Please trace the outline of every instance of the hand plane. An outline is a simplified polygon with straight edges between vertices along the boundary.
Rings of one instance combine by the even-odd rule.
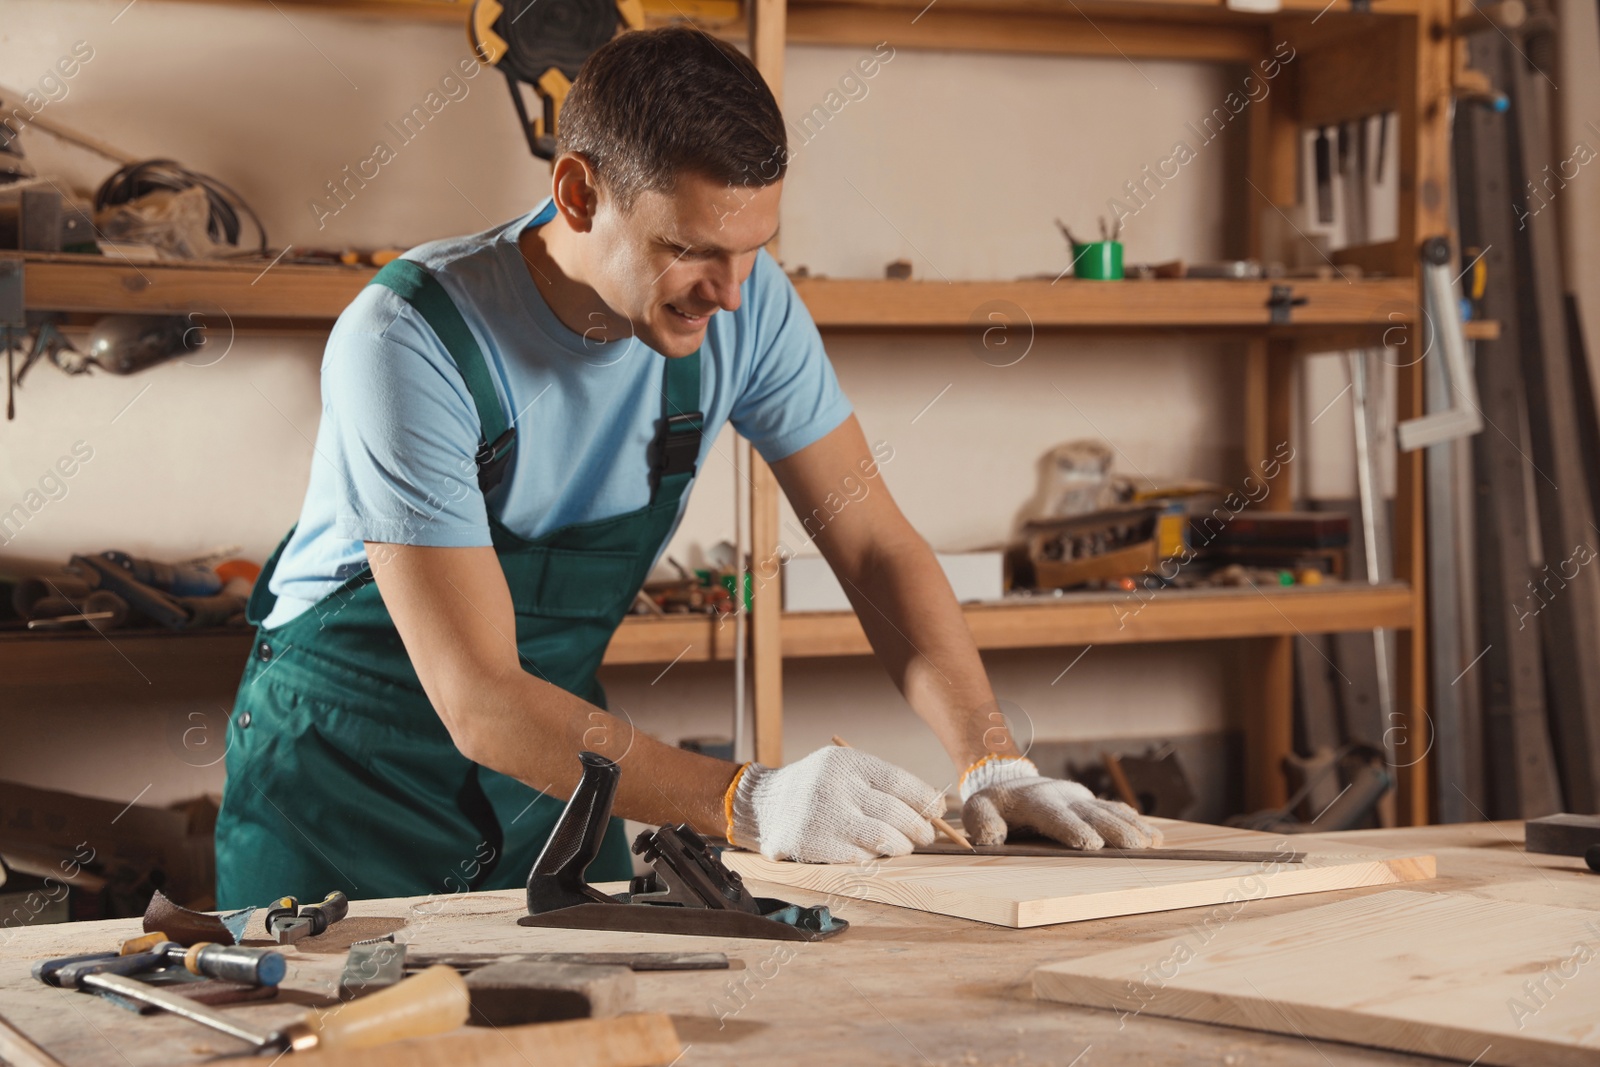
[[[613,896],[601,892],[584,881],[584,871],[598,854],[611,811],[620,771],[616,763],[596,753],[582,752],[582,778],[530,872],[527,887],[528,914],[517,921],[524,926],[810,941],[830,937],[848,928],[848,923],[831,915],[828,908],[795,905],[779,899],[753,897],[738,874],[726,867],[705,839],[687,825],[668,825],[639,834],[631,850],[651,864],[653,872],[633,879],[629,891]]]

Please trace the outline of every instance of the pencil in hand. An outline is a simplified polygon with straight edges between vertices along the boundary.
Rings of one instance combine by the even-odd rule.
[[[975,852],[976,850],[967,837],[943,818],[935,816],[929,816],[929,820],[933,826],[959,845]],[[846,748],[853,747],[839,735],[833,735],[832,740],[835,745]]]

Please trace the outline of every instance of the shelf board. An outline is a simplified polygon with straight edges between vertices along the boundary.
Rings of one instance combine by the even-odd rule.
[[[168,701],[181,698],[231,701],[254,639],[254,629],[222,628],[183,633],[154,629],[112,631],[105,635],[87,630],[45,632],[20,630],[0,632],[0,673],[9,691],[20,694],[31,690],[39,698],[58,699],[64,691],[93,692],[113,700]],[[731,619],[720,623],[714,616],[686,615],[628,616],[615,634],[603,660],[606,666],[726,661],[732,656],[734,627]]]
[[[674,614],[658,616],[634,615],[626,617],[607,648],[604,665],[670,664],[676,662],[706,662],[729,661],[733,656],[735,626],[732,618],[695,614]]]
[[[472,7],[470,0],[284,0],[285,5],[295,9],[313,8],[320,12],[416,22],[433,22],[465,26]],[[647,26],[663,25],[689,18],[702,25],[715,26],[722,23],[741,23],[742,19],[740,0],[641,0]],[[268,6],[263,0],[200,0],[206,4],[262,8]]]
[[[133,263],[110,256],[26,253],[24,257],[24,300],[26,309],[100,314],[122,313],[223,315],[235,323],[269,323],[273,320],[313,321],[326,329],[376,272],[370,267],[245,263],[210,261],[199,263]]]
[[[820,329],[870,330],[887,328],[958,329],[985,328],[996,323],[1010,327],[1131,329],[1212,328],[1289,329],[1324,326],[1361,326],[1378,331],[1414,316],[1417,292],[1415,280],[1399,278],[1346,281],[1309,279],[1248,281],[1189,279],[1106,282],[1082,280],[986,282],[890,281],[799,278],[793,282]],[[1288,284],[1293,297],[1307,302],[1293,308],[1288,325],[1273,325],[1268,303],[1273,287]],[[1005,318],[986,318],[991,309]],[[998,300],[1012,306],[990,305]]]
[[[1119,644],[1330,633],[1410,627],[1413,607],[1411,590],[1401,583],[1372,586],[1347,583],[1327,586],[1265,589],[1168,589],[1141,593],[1077,593],[1058,598],[1022,598],[1004,603],[964,605],[964,614],[980,649],[1013,649],[1096,644]],[[784,658],[865,655],[872,651],[853,612],[785,613],[781,622]]]
[[[1416,305],[1416,285],[1411,279],[1258,281],[1184,280],[1097,282],[1066,279],[1054,284],[1047,281],[944,282],[798,278],[793,283],[820,329],[869,331],[884,329],[969,329],[999,322],[1014,327],[1030,322],[1036,328],[1131,329],[1208,328],[1289,331],[1310,327],[1341,326],[1383,330],[1410,318]],[[222,314],[238,326],[327,324],[337,316],[375,273],[370,268],[222,263],[190,264],[133,264],[102,256],[26,254],[24,271],[25,303],[29,309],[91,314],[124,313]],[[1287,284],[1308,302],[1293,309],[1288,325],[1272,325],[1267,302],[1274,284]],[[985,318],[992,309],[1006,318]]]

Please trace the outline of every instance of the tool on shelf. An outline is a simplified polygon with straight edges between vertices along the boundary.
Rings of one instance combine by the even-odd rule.
[[[294,896],[279,898],[267,911],[265,921],[267,932],[280,944],[292,943],[306,937],[321,935],[327,928],[345,917],[348,911],[348,899],[343,892],[335,890],[328,893],[323,900],[315,904],[300,905]]]
[[[453,968],[436,966],[379,993],[325,1012],[314,1010],[298,1021],[269,1031],[246,1025],[231,1016],[173,992],[130,978],[153,952],[103,961],[103,965],[74,959],[47,961],[35,967],[35,977],[51,985],[91,992],[155,1007],[247,1042],[261,1054],[315,1049],[339,1050],[369,1047],[404,1038],[432,1035],[460,1027],[467,1019],[469,1002],[465,982]]]
[[[531,869],[527,886],[528,914],[517,921],[525,926],[811,941],[833,936],[848,928],[848,922],[833,917],[827,907],[798,906],[779,899],[753,897],[737,873],[728,869],[701,836],[686,825],[666,825],[639,835],[632,848],[654,868],[650,874],[634,878],[629,891],[612,897],[588,885],[582,873],[597,856],[611,812],[620,771],[616,763],[597,753],[581,752],[582,776],[547,843]]]
[[[545,160],[553,160],[560,110],[585,59],[623,29],[642,29],[645,21],[639,0],[575,0],[554,4],[525,4],[508,13],[500,0],[474,0],[468,21],[468,36],[477,58],[499,70],[505,78],[532,155]],[[535,92],[540,112],[530,119],[520,86],[525,84]]]

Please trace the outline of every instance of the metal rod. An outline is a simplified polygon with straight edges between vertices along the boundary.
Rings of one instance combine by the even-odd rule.
[[[83,621],[88,622],[110,619],[115,617],[115,612],[106,611],[86,614],[72,614],[28,621],[28,629],[61,625],[71,622]]]
[[[1380,535],[1380,506],[1377,473],[1372,447],[1374,432],[1373,394],[1375,389],[1371,350],[1358,350],[1348,353],[1353,396],[1354,433],[1357,461],[1356,470],[1364,544],[1365,570],[1369,585],[1379,585],[1383,579],[1383,557],[1387,548],[1387,531]],[[1391,727],[1395,722],[1387,636],[1383,629],[1372,630],[1379,708],[1382,727],[1381,743],[1391,767],[1396,764],[1396,744]]]
[[[284,1047],[282,1034],[265,1032],[239,1024],[229,1017],[189,998],[120,975],[100,973],[86,975],[82,980],[82,986],[111,993],[119,997],[160,1008],[168,1012],[212,1028],[244,1041],[261,1050]]]
[[[913,855],[946,855],[971,857],[974,851],[980,856],[1043,858],[1074,860],[1081,859],[1117,859],[1251,863],[1303,863],[1307,857],[1304,852],[1180,849],[1115,849],[1079,850],[1045,844],[1008,844],[988,846],[976,845],[971,851],[958,845],[940,842],[915,848]]]

